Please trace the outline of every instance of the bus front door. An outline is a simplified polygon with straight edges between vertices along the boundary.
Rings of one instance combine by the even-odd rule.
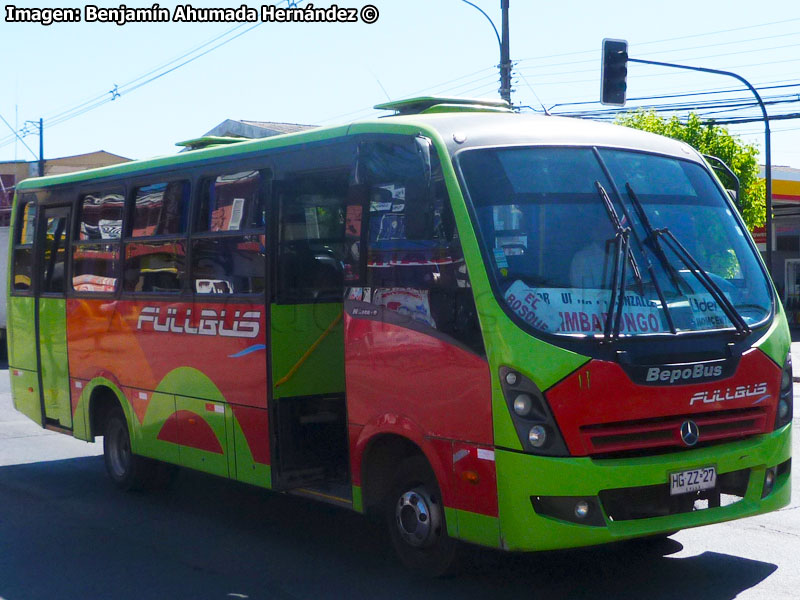
[[[38,249],[38,279],[35,320],[38,333],[38,345],[37,352],[39,364],[41,398],[44,424],[72,430],[72,419],[67,352],[66,309],[66,285],[67,244],[70,221],[70,206],[58,207],[44,207],[42,211],[37,243]]]

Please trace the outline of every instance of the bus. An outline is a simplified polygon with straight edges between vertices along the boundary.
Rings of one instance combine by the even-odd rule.
[[[450,570],[465,542],[510,551],[539,551],[669,535],[679,530],[778,510],[790,502],[792,378],[787,321],[764,264],[732,200],[703,157],[683,142],[608,124],[515,112],[501,101],[422,97],[379,105],[387,117],[258,140],[218,138],[193,140],[184,153],[71,174],[26,180],[18,186],[13,210],[8,285],[9,366],[15,407],[43,427],[91,442],[102,435],[106,470],[114,484],[125,490],[166,485],[177,465],[382,518],[401,561],[412,568],[435,574]]]

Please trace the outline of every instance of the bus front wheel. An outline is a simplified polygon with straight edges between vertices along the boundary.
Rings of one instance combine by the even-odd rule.
[[[415,457],[403,461],[396,472],[394,485],[385,503],[385,514],[393,546],[402,562],[411,569],[433,576],[441,576],[452,572],[457,564],[458,542],[447,535],[444,507],[436,478],[424,457]]]

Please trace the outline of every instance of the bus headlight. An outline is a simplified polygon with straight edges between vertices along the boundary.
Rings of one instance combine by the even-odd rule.
[[[530,396],[526,394],[518,394],[514,400],[513,405],[514,412],[521,417],[525,417],[529,415],[532,409],[533,402]]]
[[[516,370],[501,366],[499,375],[502,388],[509,412],[523,450],[529,453],[550,456],[569,456],[568,450],[545,397],[535,384]]]
[[[791,353],[789,353],[784,364],[781,380],[781,384],[776,413],[775,425],[774,429],[778,429],[791,422],[793,415],[793,375],[792,368]]]

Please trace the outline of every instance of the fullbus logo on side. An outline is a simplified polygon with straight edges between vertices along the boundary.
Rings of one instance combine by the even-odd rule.
[[[670,368],[651,367],[647,370],[646,382],[659,382],[674,383],[680,381],[688,381],[713,377],[718,377],[722,375],[722,365],[711,365],[697,364],[688,367]]]
[[[144,330],[146,323],[154,331],[197,335],[248,338],[256,338],[260,330],[260,311],[248,311],[241,314],[239,310],[234,312],[234,319],[230,328],[226,323],[226,310],[218,311],[210,309],[200,309],[200,319],[193,323],[192,309],[186,309],[180,317],[176,308],[167,308],[166,315],[162,320],[161,307],[146,306],[142,310],[137,321],[137,329]]]

